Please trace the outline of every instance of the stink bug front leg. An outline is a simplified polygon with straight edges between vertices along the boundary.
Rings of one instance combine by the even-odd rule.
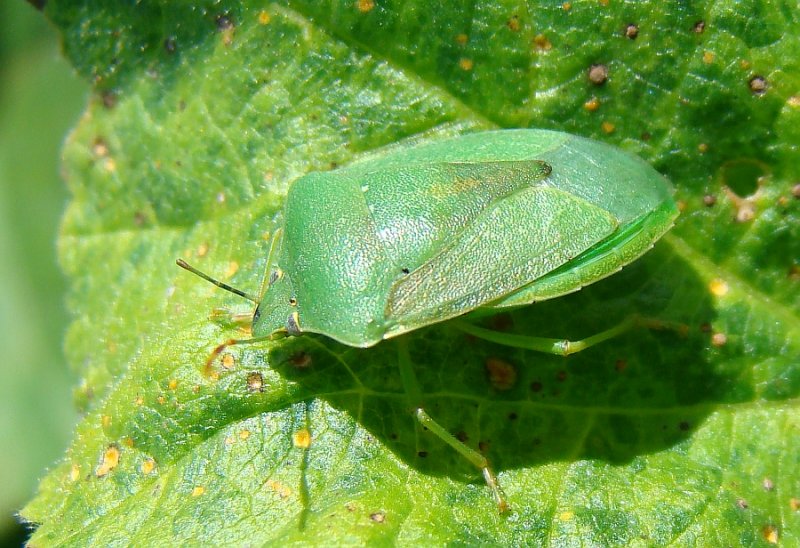
[[[253,314],[250,312],[235,312],[225,308],[214,308],[210,314],[210,318],[213,322],[228,325],[233,325],[243,327],[249,327],[252,322]]]
[[[213,363],[222,353],[226,349],[231,346],[263,342],[271,340],[276,337],[270,336],[257,337],[246,339],[229,339],[215,347],[215,348],[207,358],[204,368],[204,372],[207,376],[210,375],[213,370]]]

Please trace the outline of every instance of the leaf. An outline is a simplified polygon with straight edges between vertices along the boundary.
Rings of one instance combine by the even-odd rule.
[[[69,302],[75,318],[65,342],[70,360],[83,373],[84,418],[63,461],[47,476],[23,515],[39,525],[32,543],[228,544],[286,542],[337,544],[365,542],[584,545],[746,545],[799,542],[800,458],[792,443],[800,427],[799,167],[800,88],[798,15],[789,2],[625,3],[471,3],[461,6],[362,0],[347,2],[288,2],[263,8],[231,2],[185,7],[153,2],[111,6],[50,1],[45,12],[64,34],[66,53],[81,73],[95,81],[97,95],[65,148],[65,171],[72,194],[58,247],[71,283]],[[490,127],[549,127],[598,138],[638,153],[673,180],[684,211],[675,228],[652,252],[620,273],[571,296],[537,304],[488,321],[496,328],[545,336],[579,338],[604,330],[634,312],[689,326],[685,337],[673,331],[635,331],[564,360],[471,340],[445,323],[408,335],[411,355],[429,414],[491,459],[512,507],[499,516],[479,473],[413,421],[396,365],[398,351],[391,341],[363,351],[311,336],[234,349],[208,372],[203,364],[216,343],[245,334],[207,317],[214,308],[241,306],[235,298],[173,266],[177,256],[252,293],[260,285],[274,219],[290,182],[310,170],[326,170],[409,140],[427,140]],[[488,373],[498,365],[514,373],[502,383]]]

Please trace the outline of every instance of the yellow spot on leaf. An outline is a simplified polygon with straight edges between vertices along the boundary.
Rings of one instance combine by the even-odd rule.
[[[795,108],[800,108],[800,95],[793,95],[788,98],[787,102],[788,106]]]
[[[197,497],[203,495],[205,492],[205,488],[202,486],[197,486],[195,487],[194,487],[191,493],[192,498],[193,497]]]
[[[568,11],[570,10],[572,6],[570,2],[564,2],[562,5],[562,9],[566,11]]]
[[[171,390],[176,390],[178,385],[178,383],[177,379],[171,379],[168,384],[168,388]]]
[[[239,264],[235,261],[231,261],[228,265],[226,270],[225,273],[225,278],[229,278],[236,274],[239,268]]]
[[[357,9],[362,13],[367,13],[373,10],[375,6],[374,0],[357,0]]]
[[[209,247],[207,243],[203,243],[198,246],[196,253],[196,257],[204,257],[207,253],[209,249]]]
[[[708,144],[704,143],[700,143],[698,146],[698,153],[699,151],[702,155],[703,154],[707,152],[709,148]]]
[[[270,21],[271,17],[267,11],[261,10],[258,15],[258,20],[259,24],[263,25],[267,25]]]
[[[293,434],[293,442],[294,446],[303,449],[307,449],[310,447],[312,439],[309,430],[304,428],[298,431]]]
[[[459,61],[459,66],[462,70],[467,71],[469,71],[473,69],[474,65],[473,61],[471,59],[467,58],[461,58]]]
[[[727,282],[718,278],[711,281],[709,285],[709,288],[712,294],[718,297],[724,296],[728,294],[730,288]]]
[[[779,533],[777,528],[773,525],[766,525],[762,530],[763,537],[768,543],[773,544],[778,544],[779,538]]]
[[[79,465],[75,464],[72,464],[70,471],[69,477],[70,481],[77,481],[80,477],[80,469]]]
[[[707,64],[712,64],[715,58],[715,54],[714,53],[709,51],[705,51],[703,54],[703,62]]]
[[[789,502],[789,506],[792,511],[796,511],[800,510],[800,498],[792,497]]]
[[[567,521],[571,520],[574,516],[574,512],[570,511],[564,511],[559,514],[559,519],[562,521]]]
[[[108,415],[102,415],[101,420],[101,424],[104,429],[108,429],[111,426],[112,422],[112,417]]]
[[[103,165],[104,169],[108,172],[111,173],[115,172],[117,167],[116,164],[115,160],[111,158],[106,158]]]
[[[96,477],[102,477],[106,475],[119,464],[120,452],[119,448],[115,445],[109,445],[104,452],[100,463],[95,471]]]
[[[221,361],[221,365],[226,369],[230,370],[234,368],[235,364],[235,359],[233,355],[227,353],[223,355]]]
[[[548,51],[552,49],[552,44],[548,38],[543,34],[537,34],[533,39],[533,43],[539,50],[544,51]]]
[[[592,99],[587,100],[584,104],[584,109],[590,112],[593,112],[597,110],[600,106],[600,100],[595,97],[590,98]]]
[[[244,429],[239,432],[239,437],[242,441],[246,440],[250,437],[251,433],[249,430]]]
[[[266,480],[265,486],[272,491],[278,495],[281,499],[285,499],[292,495],[292,489],[284,485],[280,482],[272,479]]]
[[[139,395],[134,400],[136,405],[139,406],[143,405],[144,404],[144,400],[143,396]]]
[[[726,333],[718,332],[713,334],[711,338],[711,342],[713,346],[720,347],[724,346],[727,342],[727,338]]]
[[[147,475],[153,472],[155,468],[155,461],[150,458],[143,461],[140,467],[142,474]]]
[[[99,157],[103,157],[107,156],[109,151],[107,145],[102,139],[97,139],[92,148],[94,154]]]
[[[610,122],[604,121],[601,125],[601,129],[607,134],[613,133],[615,130],[615,126],[614,124]]]
[[[468,35],[463,33],[461,33],[456,36],[455,40],[458,45],[463,46],[467,44],[468,40]]]
[[[134,440],[130,437],[126,437],[123,439],[123,443],[126,447],[133,448],[135,444]]]

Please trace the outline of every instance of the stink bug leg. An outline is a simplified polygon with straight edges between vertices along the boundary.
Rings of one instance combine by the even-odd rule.
[[[455,320],[450,323],[458,329],[478,338],[502,345],[555,355],[566,356],[585,350],[597,344],[616,337],[634,328],[640,327],[657,330],[668,329],[684,335],[688,328],[684,325],[634,315],[627,318],[615,326],[583,339],[573,341],[562,339],[528,336],[501,332],[476,326],[463,320]]]
[[[205,364],[204,371],[207,375],[211,373],[214,361],[225,349],[231,346],[248,344],[262,342],[274,339],[275,337],[271,335],[260,337],[255,337],[247,339],[229,339],[217,346],[208,357]]]
[[[210,319],[215,322],[223,324],[241,326],[249,326],[252,322],[252,313],[248,313],[234,312],[225,308],[214,308],[210,315]]]
[[[264,336],[254,337],[247,339],[229,339],[217,346],[208,357],[205,364],[204,370],[207,375],[211,372],[214,360],[227,348],[231,346],[255,343],[261,342],[277,338],[278,334],[271,334]],[[182,268],[225,290],[240,296],[258,305],[259,299],[237,288],[235,288],[208,275],[198,270],[181,259],[177,259],[176,264]],[[227,314],[230,321],[237,323],[245,323],[236,315]],[[220,316],[219,310],[215,310],[212,315]],[[252,315],[248,317],[252,320]],[[223,311],[223,316],[226,315]]]
[[[503,492],[487,458],[458,439],[436,421],[427,413],[422,405],[422,395],[414,373],[405,336],[396,339],[398,351],[398,362],[404,388],[412,406],[414,416],[421,425],[459,453],[475,466],[480,469],[500,512],[504,514],[509,508]]]

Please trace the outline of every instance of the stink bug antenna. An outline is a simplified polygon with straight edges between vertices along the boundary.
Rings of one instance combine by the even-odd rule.
[[[213,278],[206,274],[198,270],[190,265],[182,259],[177,259],[176,264],[182,268],[225,290],[240,296],[257,304],[259,302],[257,298],[245,292]]]
[[[261,286],[259,292],[259,302],[262,300],[266,291],[271,284],[270,279],[272,276],[272,267],[275,254],[282,240],[282,228],[277,228],[273,234],[271,240],[269,252],[267,257],[266,270],[262,279]]]

